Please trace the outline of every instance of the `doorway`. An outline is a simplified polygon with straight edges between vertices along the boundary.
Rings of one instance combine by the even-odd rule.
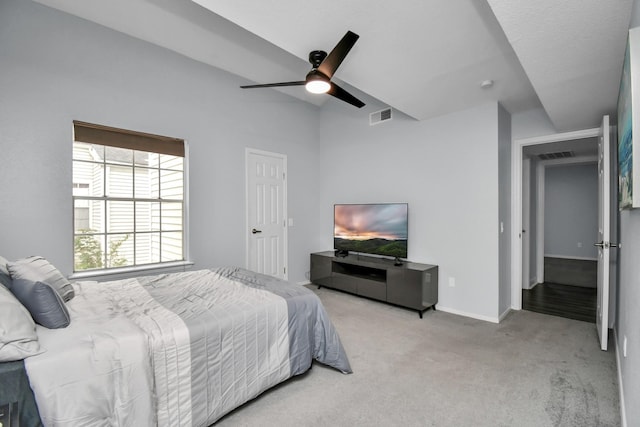
[[[593,244],[597,241],[598,223],[598,185],[597,138],[584,138],[575,140],[531,145],[523,149],[522,273],[522,309],[595,323],[597,295],[597,250]]]
[[[522,310],[522,296],[523,282],[529,289],[533,284],[544,282],[544,215],[544,195],[543,190],[533,194],[528,201],[535,209],[526,210],[530,215],[528,228],[523,228],[523,182],[523,172],[525,160],[532,156],[551,152],[560,153],[567,151],[573,151],[574,157],[582,157],[583,153],[578,147],[585,143],[575,141],[598,139],[600,130],[596,128],[586,130],[515,140],[512,152],[512,215],[515,232],[512,235],[512,290],[511,294],[512,302],[512,309]],[[529,166],[529,170],[537,170],[535,181],[531,183],[531,188],[544,189],[544,173],[539,173],[542,166],[539,161],[535,166]],[[542,244],[528,245],[530,255],[523,260],[523,234],[528,234],[529,242],[539,242]],[[548,164],[561,162],[564,160],[548,158]],[[525,270],[530,272],[530,277],[528,281],[522,277]],[[585,156],[592,156],[594,152],[591,148],[589,154],[584,153]],[[528,156],[524,156],[527,149]]]

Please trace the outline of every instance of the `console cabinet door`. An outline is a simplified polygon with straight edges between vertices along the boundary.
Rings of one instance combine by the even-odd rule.
[[[422,271],[403,269],[390,269],[387,273],[387,302],[419,310],[429,307],[422,304],[423,273]]]
[[[386,289],[387,287],[386,283],[384,282],[373,280],[369,280],[360,278],[356,278],[355,282],[357,289],[357,294],[363,296],[374,299],[382,301],[387,301]]]

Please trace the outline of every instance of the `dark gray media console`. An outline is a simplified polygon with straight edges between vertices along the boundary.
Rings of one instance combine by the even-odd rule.
[[[333,251],[311,253],[310,281],[315,285],[338,290],[408,308],[418,311],[421,319],[424,312],[430,307],[434,309],[438,301],[438,266],[434,265],[406,262],[399,266],[394,265],[394,260],[356,254],[350,254],[344,257],[336,257]]]

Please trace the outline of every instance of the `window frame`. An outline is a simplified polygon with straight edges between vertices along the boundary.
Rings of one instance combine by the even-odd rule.
[[[102,159],[75,159],[75,150],[72,150],[72,172],[78,163],[101,165],[102,196],[74,195],[74,190],[77,183],[73,182],[72,189],[72,201],[73,273],[70,278],[97,276],[177,267],[194,264],[189,261],[188,228],[188,168],[187,145],[185,140],[74,121],[72,143],[84,143],[104,147]],[[76,228],[75,208],[77,200],[100,201],[104,212],[100,213],[103,224],[100,231],[87,235],[100,236],[102,250],[109,246],[110,236],[127,234],[131,234],[133,239],[131,265],[121,266],[105,266],[109,254],[101,253],[103,267],[76,270],[76,237],[83,235]],[[125,233],[121,231],[109,231],[109,202],[124,202],[131,203],[131,215],[132,231]],[[107,147],[123,148],[135,152],[157,153],[159,161],[154,165],[140,165],[135,160],[135,155],[130,164],[123,164],[107,159],[106,153]],[[109,178],[108,168],[115,167],[131,168],[131,196],[110,196],[108,192]],[[155,170],[158,177],[158,197],[137,197],[135,186],[137,169]],[[158,203],[158,228],[138,232],[137,203]],[[146,234],[152,240],[154,233],[159,240],[158,260],[140,264],[138,258],[136,240]],[[162,237],[167,233],[181,233],[181,259],[162,261]],[[162,198],[162,172],[181,173],[182,187],[182,198]],[[182,204],[181,217],[181,227],[174,229],[164,229],[162,218],[163,205],[177,203]],[[182,168],[163,167],[161,156],[164,154],[182,158]]]

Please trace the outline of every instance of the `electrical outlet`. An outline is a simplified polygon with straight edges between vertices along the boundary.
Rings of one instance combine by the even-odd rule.
[[[448,282],[449,287],[455,287],[455,278],[453,277],[449,277]]]
[[[583,245],[582,242],[577,242],[577,246],[578,248],[582,248]]]
[[[626,334],[623,339],[623,357],[627,358],[627,339]]]

